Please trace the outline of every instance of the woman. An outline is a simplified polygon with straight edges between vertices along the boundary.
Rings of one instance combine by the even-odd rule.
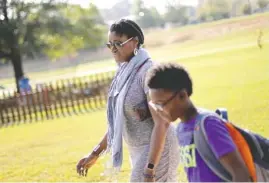
[[[108,124],[108,130],[103,139],[89,155],[78,162],[77,170],[80,175],[84,175],[87,171],[96,161],[102,152],[109,150],[112,154],[113,167],[119,170],[122,164],[122,136],[129,147],[132,169],[130,181],[135,182],[152,181],[171,182],[176,181],[176,176],[178,161],[176,150],[178,149],[177,145],[177,141],[174,128],[167,122],[161,120],[155,111],[148,107],[148,88],[145,84],[145,78],[147,70],[152,66],[152,62],[146,50],[141,47],[144,42],[144,36],[140,27],[134,22],[130,20],[123,19],[111,25],[108,37],[109,41],[106,45],[111,51],[119,67],[110,88],[108,95],[108,106],[107,110]]]

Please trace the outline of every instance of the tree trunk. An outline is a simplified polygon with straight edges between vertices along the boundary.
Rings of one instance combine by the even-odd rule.
[[[248,0],[248,2],[250,10],[250,14],[252,14],[252,5],[250,0]]]
[[[20,78],[24,75],[23,71],[22,62],[20,51],[17,45],[14,45],[11,49],[11,61],[13,66],[15,78],[15,80],[18,94],[20,92],[19,81]]]
[[[9,58],[11,61],[13,66],[17,91],[19,94],[20,90],[19,83],[19,79],[24,75],[22,66],[22,62],[20,49],[18,39],[18,35],[14,32],[17,32],[15,27],[12,26],[12,22],[11,24],[8,15],[8,1],[6,0],[1,0],[0,3],[1,9],[3,14],[4,20],[4,21],[0,23],[4,23],[7,28],[6,31],[7,31],[6,34],[7,36],[5,38],[6,43],[8,46],[10,51]]]

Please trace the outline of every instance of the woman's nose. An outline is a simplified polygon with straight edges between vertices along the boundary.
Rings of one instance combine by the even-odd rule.
[[[113,44],[111,47],[111,52],[113,53],[117,51],[117,49]]]

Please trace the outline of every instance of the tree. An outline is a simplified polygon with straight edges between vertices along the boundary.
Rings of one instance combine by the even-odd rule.
[[[263,9],[267,7],[269,3],[269,0],[259,0],[257,1],[257,5],[258,5],[260,9]]]
[[[153,18],[154,22],[154,25],[157,27],[163,27],[165,23],[164,19],[163,18],[155,7],[150,9],[150,13]]]
[[[22,64],[22,58],[27,57],[35,57],[41,55],[47,55],[51,58],[57,58],[65,54],[73,52],[84,47],[95,47],[100,44],[103,29],[100,25],[100,19],[98,15],[98,9],[90,3],[89,8],[84,9],[79,6],[71,5],[64,3],[58,3],[54,0],[31,1],[15,0],[1,0],[0,5],[0,59],[10,60],[13,66],[16,80],[17,90],[19,92],[18,80],[24,75]]]
[[[82,8],[78,5],[61,4],[58,8],[57,14],[55,15],[56,19],[53,25],[49,26],[48,30],[42,34],[41,40],[47,45],[55,45],[53,46],[47,46],[44,50],[45,54],[52,58],[56,59],[60,57],[66,53],[73,53],[77,50],[83,48],[95,48],[99,46],[103,39],[104,33],[103,20],[100,16],[97,8],[92,4],[90,4],[89,8]],[[60,22],[62,27],[58,27]]]
[[[109,8],[103,9],[100,10],[102,15],[106,21],[112,21],[121,19],[122,17],[126,17],[130,15],[131,11],[131,2],[130,4],[129,0],[121,0],[116,3],[116,4]]]
[[[212,0],[207,2],[210,4],[208,4],[210,12],[209,15],[213,17],[214,20],[217,20],[225,18],[229,18],[230,14],[230,7],[231,9],[229,1],[225,0],[220,0],[214,1],[216,0]]]
[[[178,23],[179,21],[178,17],[179,17],[177,9],[177,7],[173,6],[169,6],[169,4],[166,8],[166,12],[164,16],[165,21],[168,22],[174,23]]]
[[[135,0],[133,5],[132,14],[134,15],[137,22],[142,28],[146,28],[162,26],[164,24],[163,20],[161,16],[157,10],[156,8],[150,8],[150,9],[145,7],[143,1],[141,0]]]
[[[199,17],[200,21],[218,20],[221,19],[228,18],[231,16],[232,4],[229,0],[207,0],[205,4],[204,5],[200,7],[199,13]]]
[[[246,8],[246,12],[247,14],[247,11],[249,11],[248,15],[249,14],[252,14],[252,7],[251,0],[248,0],[248,6],[250,7],[247,8],[248,7],[244,7]],[[250,10],[248,10],[247,9],[248,9]]]
[[[242,11],[244,15],[248,15],[251,14],[251,8],[249,4],[245,4],[242,9]]]
[[[166,12],[164,16],[166,18],[164,18],[166,22],[176,23],[180,23],[184,25],[185,24],[188,22],[188,16],[187,14],[189,8],[191,8],[187,6],[183,6],[175,2],[173,3],[167,4],[166,8]]]
[[[242,10],[243,10],[242,8],[246,2],[246,0],[234,0],[230,3],[232,3],[231,14],[231,16],[237,16],[242,14],[243,13]]]

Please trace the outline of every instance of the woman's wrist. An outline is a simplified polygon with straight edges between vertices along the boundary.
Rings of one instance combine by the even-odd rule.
[[[155,174],[153,174],[143,173],[144,178],[149,179],[154,179],[155,178]]]
[[[155,169],[151,169],[147,167],[144,169],[144,170],[143,174],[144,178],[149,179],[154,179],[155,177]]]
[[[103,149],[102,148],[99,143],[93,150],[91,154],[95,156],[99,157],[106,151]]]
[[[101,149],[100,145],[97,145],[89,154],[85,155],[84,159],[85,158],[89,158],[91,156],[99,157],[106,151],[102,149]]]
[[[144,170],[144,174],[151,175],[155,175],[155,169],[151,169],[146,167]]]

